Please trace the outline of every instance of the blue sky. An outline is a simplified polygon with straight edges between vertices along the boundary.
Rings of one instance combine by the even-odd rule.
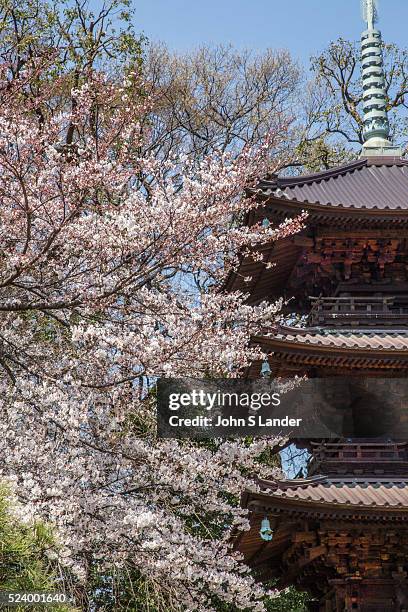
[[[290,49],[294,57],[307,64],[310,55],[324,49],[330,41],[340,37],[358,40],[364,24],[360,16],[360,0],[134,0],[136,9],[136,31],[143,31],[149,39],[166,43],[174,50],[185,51],[206,43],[230,43],[240,48],[262,50],[268,47]],[[386,41],[408,47],[408,0],[380,0],[380,28]]]

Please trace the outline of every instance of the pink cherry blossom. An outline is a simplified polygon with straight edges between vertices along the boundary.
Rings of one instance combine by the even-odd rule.
[[[121,568],[131,562],[166,595],[175,597],[184,610],[210,610],[213,595],[241,609],[263,610],[263,592],[230,546],[230,528],[247,529],[247,516],[238,503],[241,491],[250,483],[249,473],[271,475],[271,469],[259,463],[261,451],[280,440],[262,440],[249,444],[239,441],[215,441],[213,449],[189,441],[159,440],[156,435],[153,384],[158,376],[238,376],[254,359],[263,357],[259,350],[250,346],[250,337],[276,318],[281,303],[248,306],[245,294],[220,292],[227,273],[237,265],[239,252],[246,252],[257,258],[256,246],[300,230],[305,216],[285,222],[280,228],[243,225],[242,220],[258,203],[242,194],[267,168],[265,151],[277,141],[272,133],[260,149],[246,149],[236,157],[225,153],[206,158],[198,167],[187,157],[162,160],[137,156],[142,136],[138,120],[149,113],[149,101],[136,94],[135,78],[119,87],[102,74],[90,74],[88,83],[71,94],[77,104],[63,113],[37,113],[46,100],[29,101],[22,93],[32,75],[9,86],[4,66],[0,71],[0,381],[1,391],[0,454],[1,476],[12,484],[21,516],[28,521],[40,519],[54,524],[61,547],[61,562],[87,584],[89,555]],[[187,517],[207,527],[206,535],[188,526]],[[64,142],[68,125],[75,126],[73,143]],[[222,536],[215,536],[210,524],[221,526]],[[149,177],[149,189],[140,177]]]

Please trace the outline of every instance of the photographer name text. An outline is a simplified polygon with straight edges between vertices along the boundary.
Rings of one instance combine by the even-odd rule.
[[[281,418],[266,418],[261,415],[248,415],[246,418],[230,416],[224,417],[220,415],[213,417],[200,415],[190,418],[180,417],[176,415],[169,416],[169,425],[172,427],[198,427],[202,428],[215,427],[300,427],[303,419],[301,418],[292,418],[287,415]]]
[[[301,427],[302,418],[291,418],[288,414],[277,418],[270,418],[256,413],[262,409],[279,407],[281,403],[280,394],[276,392],[270,393],[242,393],[219,391],[210,393],[203,390],[193,390],[183,393],[170,393],[168,400],[168,409],[175,412],[181,409],[191,408],[214,413],[220,409],[247,409],[249,413],[244,417],[240,416],[216,414],[201,414],[191,415],[187,417],[176,414],[169,416],[168,423],[171,427],[198,428],[225,427],[229,428],[266,427]]]

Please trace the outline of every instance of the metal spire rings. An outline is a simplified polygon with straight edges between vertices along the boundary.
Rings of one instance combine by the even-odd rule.
[[[394,147],[389,140],[390,134],[390,129],[387,111],[387,94],[384,73],[381,32],[373,26],[378,19],[378,9],[377,0],[362,0],[363,19],[367,22],[368,29],[362,33],[361,41],[362,49],[362,72],[363,94],[364,126],[363,132],[364,140],[363,155],[389,155],[398,156],[402,153],[398,147]]]

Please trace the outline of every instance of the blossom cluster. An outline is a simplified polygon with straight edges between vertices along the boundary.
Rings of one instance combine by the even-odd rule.
[[[239,506],[239,497],[253,473],[271,469],[258,463],[262,451],[280,440],[244,441],[215,441],[211,447],[190,442],[157,439],[154,420],[155,410],[154,381],[160,376],[237,376],[262,353],[250,344],[250,337],[276,318],[280,303],[248,306],[245,294],[219,291],[227,275],[237,264],[237,254],[246,249],[256,257],[256,246],[298,231],[304,219],[300,216],[277,228],[242,225],[242,218],[258,204],[241,194],[265,169],[266,149],[273,141],[273,133],[259,149],[247,149],[235,157],[224,153],[207,158],[197,167],[187,157],[161,160],[139,156],[141,139],[140,118],[150,111],[134,80],[118,85],[103,75],[90,75],[87,84],[72,91],[72,108],[54,113],[42,98],[26,101],[24,91],[30,81],[8,84],[5,70],[0,72],[0,387],[1,391],[0,476],[12,484],[25,520],[45,520],[55,527],[60,545],[60,561],[86,585],[90,573],[89,556],[108,567],[133,567],[186,610],[211,610],[214,597],[242,609],[262,610],[264,592],[230,546],[230,528],[248,529],[247,515]]]

